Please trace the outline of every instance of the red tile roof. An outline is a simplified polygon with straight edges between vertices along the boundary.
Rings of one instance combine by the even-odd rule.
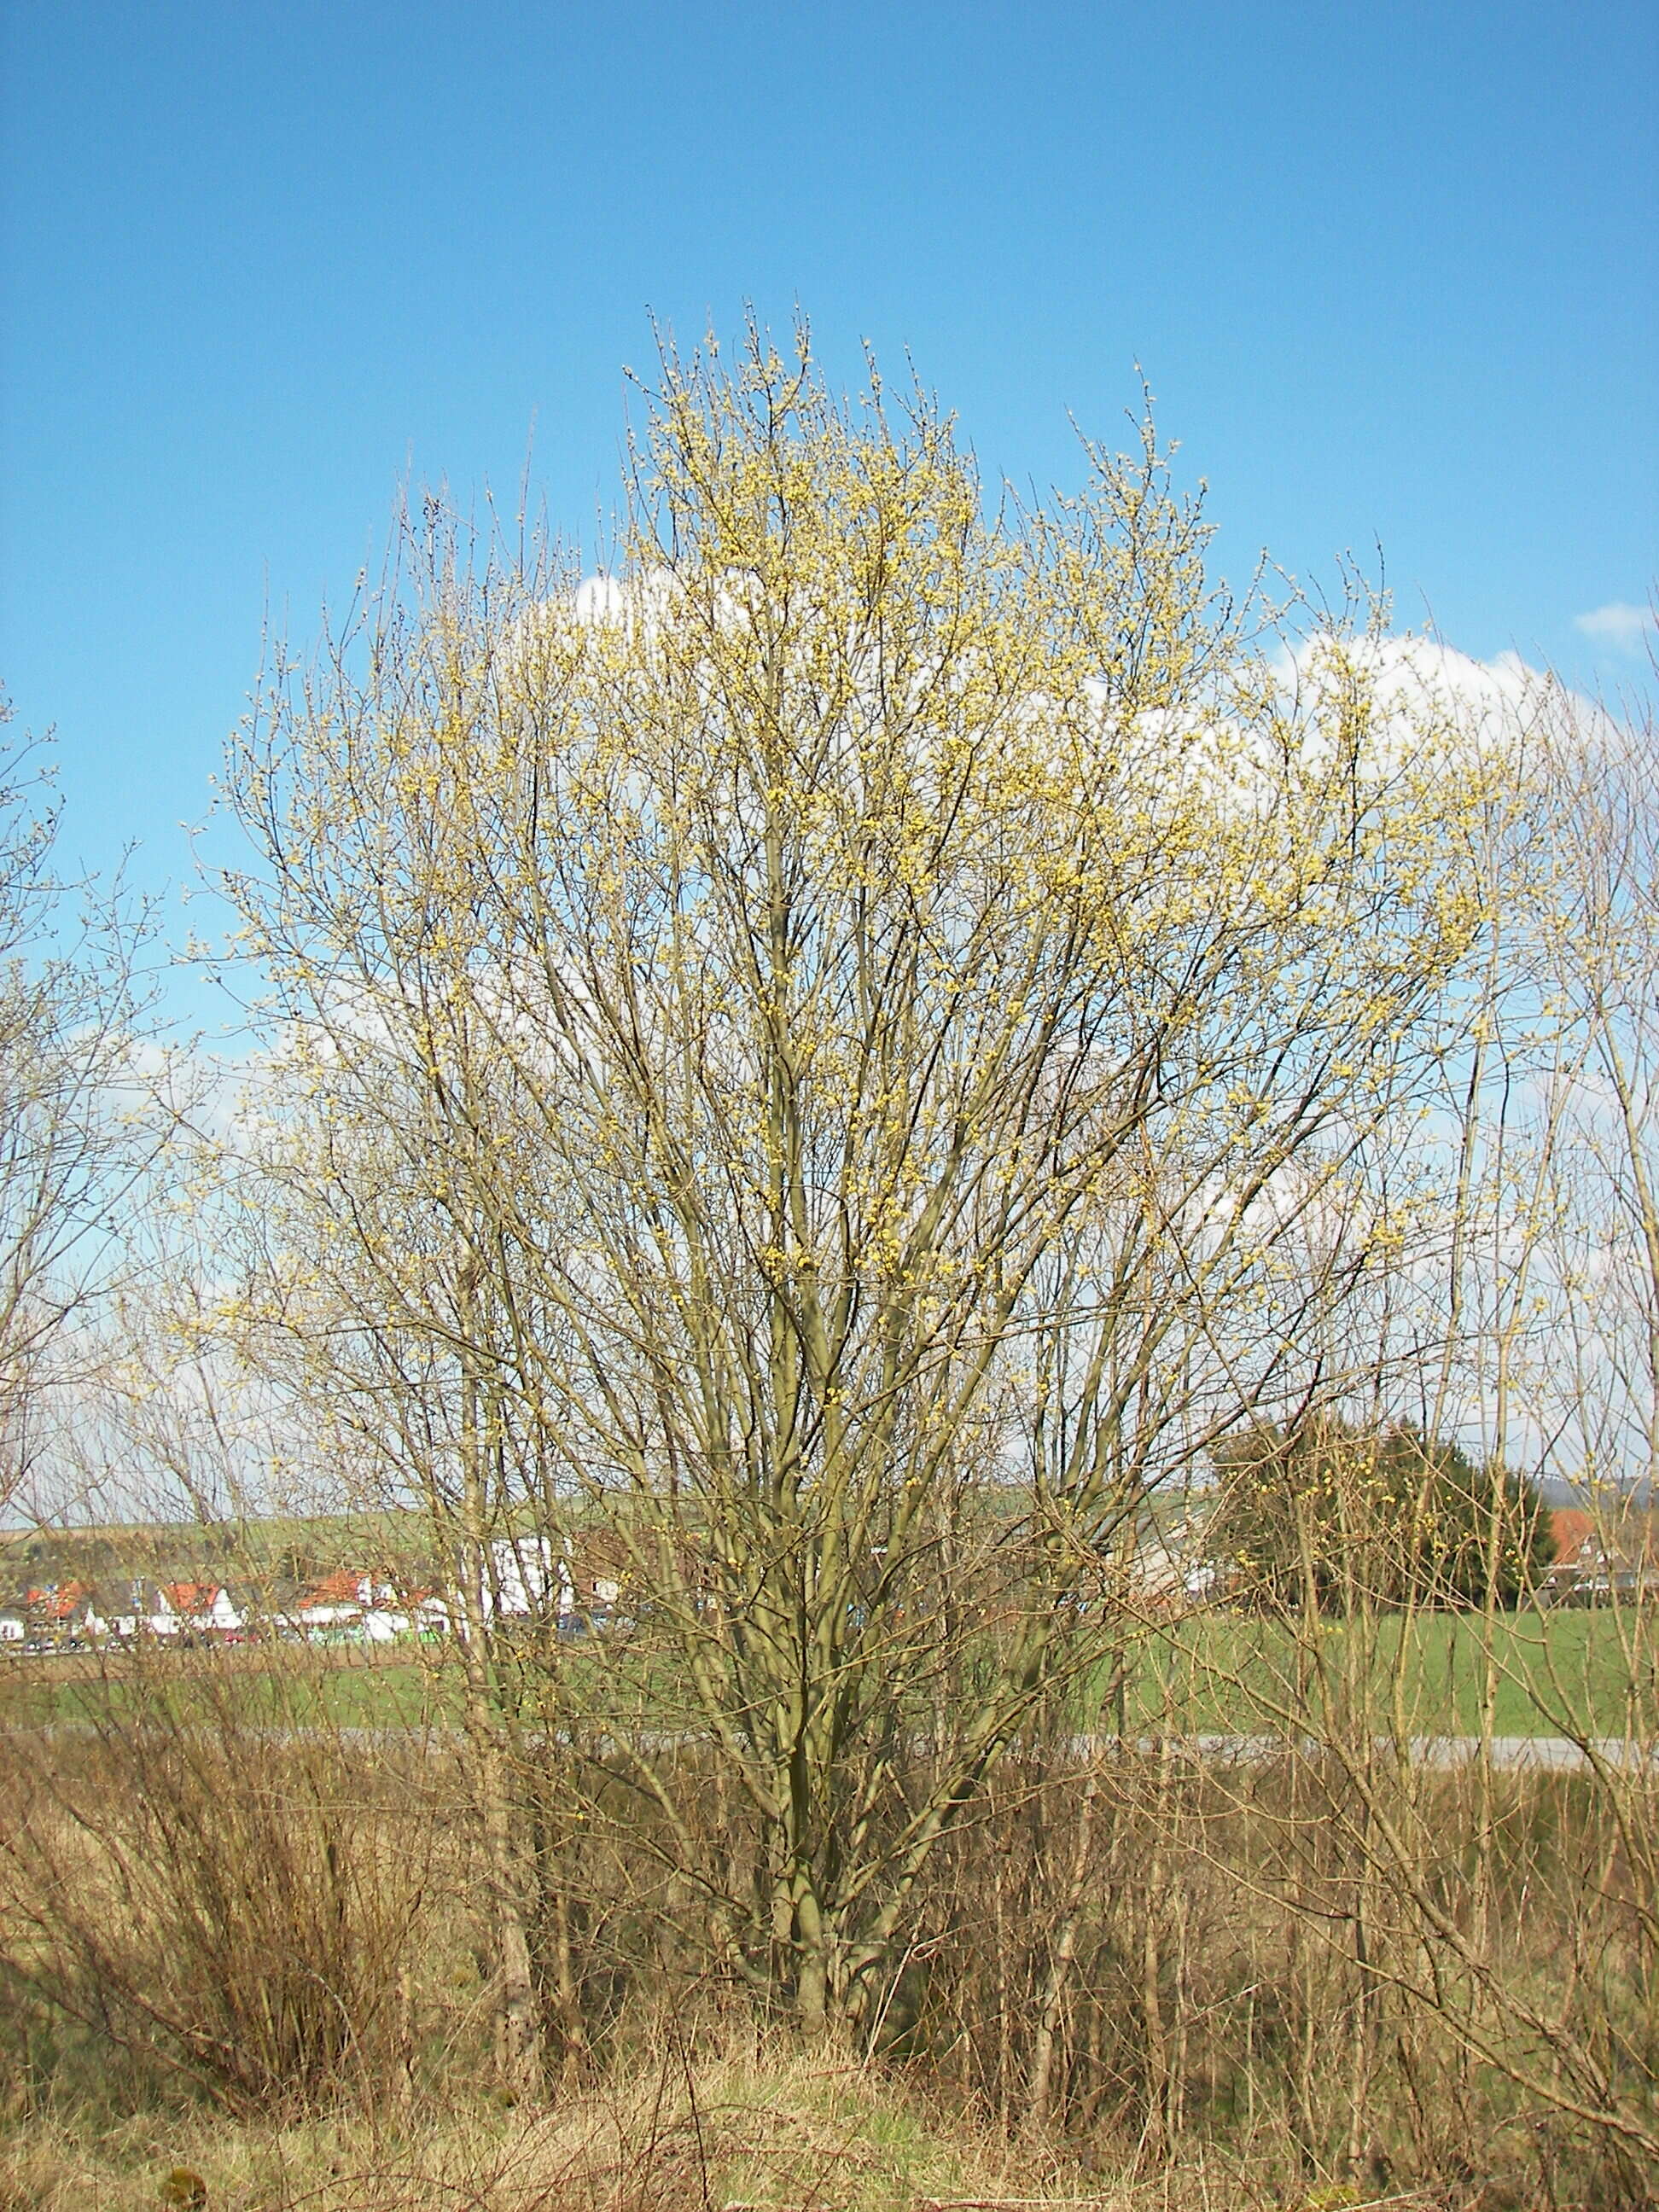
[[[92,1595],[88,1586],[72,1581],[63,1584],[28,1589],[26,1600],[27,1608],[53,1620],[66,1620]]]
[[[216,1583],[188,1582],[161,1585],[161,1595],[171,1609],[176,1613],[193,1614],[210,1612],[222,1587]]]
[[[1586,1540],[1596,1533],[1597,1525],[1592,1516],[1578,1509],[1560,1509],[1551,1515],[1551,1532],[1556,1561],[1565,1561],[1577,1554]]]
[[[302,1607],[355,1605],[362,1602],[362,1589],[366,1582],[373,1587],[373,1578],[356,1570],[340,1569],[323,1577],[300,1601]]]

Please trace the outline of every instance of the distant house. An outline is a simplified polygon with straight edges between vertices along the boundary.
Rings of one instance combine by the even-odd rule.
[[[623,1600],[629,1580],[625,1553],[601,1533],[588,1532],[557,1547],[546,1534],[525,1533],[493,1540],[483,1554],[477,1587],[483,1617],[510,1620],[545,1620],[568,1627],[607,1620]]]
[[[562,1611],[607,1616],[623,1603],[635,1571],[624,1543],[610,1530],[580,1530],[566,1547],[560,1563]]]
[[[26,1641],[28,1631],[27,1617],[23,1608],[17,1606],[0,1607],[0,1645],[18,1645]]]
[[[184,1634],[236,1634],[246,1629],[246,1616],[222,1585],[208,1582],[181,1582],[157,1586],[155,1608],[146,1624],[155,1635],[171,1638]]]
[[[1131,1613],[1167,1614],[1182,1613],[1218,1595],[1224,1574],[1209,1553],[1202,1520],[1195,1515],[1156,1517],[1147,1513],[1134,1524],[1120,1530],[1098,1549],[1097,1595],[1091,1602],[1103,1601],[1127,1608]]]
[[[1602,1604],[1639,1597],[1659,1597],[1659,1524],[1652,1512],[1621,1507],[1600,1515],[1570,1507],[1553,1513],[1550,1528],[1555,1556],[1543,1576],[1537,1596],[1540,1605]]]
[[[340,1569],[320,1577],[301,1596],[293,1615],[303,1627],[330,1628],[356,1620],[373,1597],[372,1578],[354,1569]]]
[[[111,1614],[103,1610],[107,1601],[102,1589],[88,1596],[77,1631],[94,1643],[102,1644],[113,1638],[118,1641],[129,1641],[137,1631],[142,1586],[135,1583],[132,1586],[132,1609],[126,1613]]]
[[[325,1641],[380,1644],[392,1641],[410,1632],[411,1620],[394,1584],[356,1569],[340,1569],[323,1577],[302,1596],[288,1618],[307,1638]]]
[[[76,1641],[88,1632],[88,1617],[94,1614],[93,1593],[88,1585],[74,1580],[28,1589],[23,1608],[27,1630],[35,1637],[59,1644]]]
[[[556,1559],[550,1540],[544,1535],[526,1534],[497,1539],[489,1545],[480,1581],[479,1598],[484,1615],[521,1620],[570,1609],[568,1571],[562,1556]]]
[[[1189,1517],[1181,1517],[1163,1528],[1143,1531],[1126,1563],[1129,1595],[1166,1609],[1180,1609],[1212,1595],[1220,1578],[1218,1568],[1205,1555],[1203,1526]]]

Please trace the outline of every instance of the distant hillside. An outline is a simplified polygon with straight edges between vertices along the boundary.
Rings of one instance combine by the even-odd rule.
[[[1552,1507],[1586,1507],[1595,1502],[1588,1486],[1558,1477],[1546,1477],[1538,1481],[1536,1486],[1546,1503]],[[1652,1483],[1644,1478],[1618,1494],[1623,1504],[1640,1509],[1655,1503]],[[1608,1502],[1605,1493],[1601,1500],[1604,1504]]]

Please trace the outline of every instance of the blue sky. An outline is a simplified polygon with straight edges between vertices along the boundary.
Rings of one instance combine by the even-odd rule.
[[[134,841],[141,883],[188,877],[186,839],[258,666],[266,606],[301,639],[381,540],[400,477],[514,494],[534,428],[532,481],[556,522],[588,534],[616,488],[625,364],[649,360],[651,312],[684,337],[736,327],[746,300],[777,326],[804,306],[833,374],[854,376],[861,338],[895,365],[907,347],[994,471],[1042,484],[1078,473],[1067,412],[1114,438],[1143,364],[1188,476],[1209,478],[1222,567],[1240,574],[1263,545],[1297,575],[1330,580],[1348,549],[1374,566],[1379,540],[1402,623],[1433,617],[1463,651],[1553,658],[1578,683],[1628,681],[1640,660],[1574,618],[1647,600],[1659,566],[1659,7],[1642,4],[1228,5],[750,4],[748,0],[533,7],[0,0],[0,675],[26,723],[58,725],[70,852],[99,867]]]

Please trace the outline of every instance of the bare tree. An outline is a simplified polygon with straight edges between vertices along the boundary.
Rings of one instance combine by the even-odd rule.
[[[0,1509],[16,1502],[49,1433],[48,1400],[105,1352],[94,1321],[122,1275],[129,1253],[126,1212],[161,1132],[135,1044],[143,996],[134,968],[142,931],[87,886],[64,884],[53,871],[57,817],[40,747],[11,741],[0,745]],[[0,702],[0,737],[10,713]]]

